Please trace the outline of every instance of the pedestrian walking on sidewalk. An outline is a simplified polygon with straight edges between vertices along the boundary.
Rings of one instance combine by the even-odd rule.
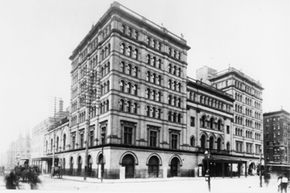
[[[281,193],[284,193],[282,192],[287,193],[288,179],[287,175],[285,173],[281,179],[281,186],[280,184],[281,189]]]

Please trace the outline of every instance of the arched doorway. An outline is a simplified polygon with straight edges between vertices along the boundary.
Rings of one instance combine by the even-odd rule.
[[[78,156],[77,165],[77,175],[81,175],[82,165],[82,160],[81,156]]]
[[[153,156],[149,159],[148,166],[148,171],[149,177],[158,177],[159,175],[159,160],[157,156]]]
[[[251,163],[250,164],[248,169],[248,173],[249,175],[253,175],[256,167],[255,168],[255,163],[253,162]]]
[[[88,155],[88,165],[87,163],[88,167],[87,169],[88,175],[88,176],[92,176],[92,159],[91,155]]]
[[[171,177],[178,176],[179,165],[180,163],[179,159],[176,157],[175,157],[171,160],[170,171],[170,175]]]
[[[126,167],[125,168],[125,178],[134,178],[135,166],[135,160],[133,156],[129,154],[128,154],[124,156],[122,160],[122,166]]]
[[[73,175],[73,166],[74,162],[73,161],[73,157],[71,157],[70,160],[70,173],[69,171],[70,175]]]
[[[102,153],[100,153],[97,158],[98,170],[97,174],[98,178],[103,178],[104,176],[104,171],[105,173],[104,168],[105,162],[104,157]]]

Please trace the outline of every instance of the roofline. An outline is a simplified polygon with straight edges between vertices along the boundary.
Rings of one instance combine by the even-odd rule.
[[[187,44],[186,40],[167,30],[166,28],[159,25],[139,14],[130,9],[115,1],[115,2],[112,3],[110,7],[103,15],[98,21],[95,25],[93,25],[91,29],[78,45],[73,51],[72,55],[69,58],[71,61],[80,49],[81,50],[84,46],[100,27],[100,26],[108,20],[108,18],[115,13],[117,13],[120,15],[124,14],[123,15],[128,18],[129,17],[130,17],[134,20],[141,22],[145,27],[151,28],[150,30],[154,31],[161,34],[167,38],[172,40],[175,44],[179,44],[179,45],[187,50],[191,49],[190,48]]]
[[[187,77],[187,86],[191,86],[188,84],[193,84],[195,86],[203,89],[207,91],[213,92],[218,96],[223,98],[232,102],[236,101],[235,100],[232,96],[221,90],[216,88],[201,81],[193,79],[194,78]]]
[[[257,87],[262,90],[264,90],[264,89],[259,81],[257,81],[253,79],[247,75],[240,71],[232,67],[229,67],[228,69],[218,72],[217,74],[210,78],[208,79],[211,81],[213,81],[221,78],[226,76],[230,74],[234,74],[240,78],[245,80],[246,81],[251,84],[253,84]]]
[[[285,114],[289,116],[290,116],[290,113],[282,109],[283,110],[269,112],[265,113],[263,113],[263,116],[268,116],[278,114]]]

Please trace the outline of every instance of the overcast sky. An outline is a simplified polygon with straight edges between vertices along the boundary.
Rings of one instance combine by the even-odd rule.
[[[5,150],[10,141],[17,138],[20,132],[24,133],[41,121],[53,114],[53,103],[54,97],[62,97],[65,101],[65,106],[69,106],[70,96],[70,62],[68,58],[74,49],[91,28],[105,12],[113,1],[101,0],[0,0],[0,67],[0,126],[1,130],[0,141],[0,151]],[[162,24],[169,30],[178,35],[182,34],[191,48],[188,54],[188,75],[194,78],[196,69],[205,65],[221,70],[231,66],[241,70],[255,79],[260,81],[265,89],[263,93],[263,106],[264,112],[276,110],[283,108],[290,111],[290,85],[289,67],[290,47],[290,1],[268,0],[243,0],[239,1],[229,0],[180,0],[176,1],[162,0],[120,0],[119,2],[158,24]]]

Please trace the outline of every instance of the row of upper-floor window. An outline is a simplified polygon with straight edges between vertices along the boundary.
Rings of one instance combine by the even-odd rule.
[[[147,46],[154,49],[155,50],[161,51],[162,49],[162,47],[167,47],[167,54],[171,57],[177,60],[181,60],[181,51],[168,45],[162,43],[162,41],[152,36],[148,35],[146,35],[146,42]],[[130,26],[130,25],[122,23],[121,32],[126,35],[134,39],[139,40],[139,31],[135,28]]]
[[[253,150],[253,146],[254,144],[252,143],[246,142],[246,151],[244,151],[244,142],[242,141],[237,141],[239,140],[235,141],[236,151],[237,152],[242,153],[246,152],[244,153],[251,153],[251,154],[253,153],[260,154],[262,150],[261,149],[261,145],[259,144],[255,144],[255,152]]]
[[[192,101],[206,105],[214,108],[229,112],[231,112],[231,105],[225,103],[219,100],[212,97],[208,96],[198,93],[189,90],[188,93],[188,99]]]
[[[86,59],[87,55],[97,48],[98,46],[98,42],[100,42],[107,38],[111,31],[111,24],[109,24],[106,26],[100,31],[98,36],[92,39],[90,43],[88,43],[86,47],[81,51],[73,62],[73,66],[78,65],[76,64],[80,63]],[[105,53],[105,48],[104,51]]]
[[[215,129],[213,130],[223,131],[224,129],[224,124],[222,120],[220,119],[219,119],[212,117],[208,117],[205,115],[203,115],[200,119],[200,127],[202,128]]]
[[[162,96],[161,91],[160,91],[157,89],[150,88],[146,88],[145,92],[146,98],[154,101],[161,102],[161,98]]]
[[[161,108],[155,106],[149,105],[147,105],[146,108],[146,116],[149,117],[159,119],[161,119]]]
[[[240,81],[239,80],[227,79],[228,80],[224,80],[219,82],[213,83],[213,86],[219,89],[220,89],[233,85],[237,88],[241,90],[246,92],[247,93],[255,96],[259,98],[261,98],[261,96],[262,92],[256,89],[255,89]]]
[[[137,97],[138,93],[138,85],[133,82],[128,81],[124,80],[120,80],[120,84],[119,82],[120,87],[120,91],[126,93],[134,95],[136,95]]]
[[[110,91],[110,81],[108,80],[101,82],[100,89],[100,96],[102,96]]]
[[[244,135],[244,129],[242,128],[236,127],[235,130],[235,134],[236,136],[240,136],[243,137]],[[246,130],[245,132],[245,136],[246,138],[250,138],[253,139],[253,131]],[[261,140],[261,134],[259,133],[255,133],[255,140]]]

